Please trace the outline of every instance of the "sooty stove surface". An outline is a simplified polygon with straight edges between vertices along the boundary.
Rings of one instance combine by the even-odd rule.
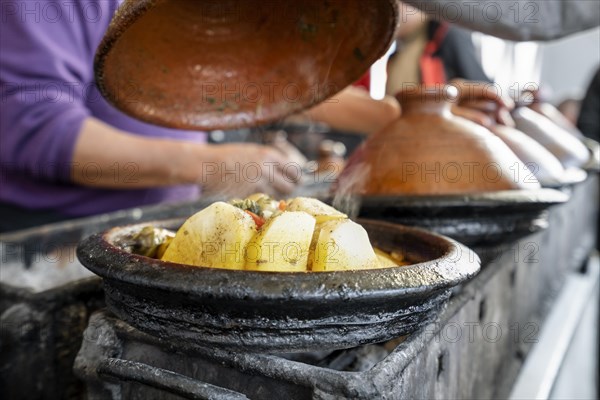
[[[89,399],[177,399],[181,398],[208,399],[248,398],[252,399],[361,398],[393,398],[393,381],[400,375],[406,357],[396,348],[405,338],[400,338],[384,343],[363,346],[345,350],[273,355],[233,352],[225,350],[204,348],[189,344],[173,343],[155,338],[140,332],[105,311],[101,311],[93,315],[84,336],[82,347],[75,364],[75,373],[87,382]]]

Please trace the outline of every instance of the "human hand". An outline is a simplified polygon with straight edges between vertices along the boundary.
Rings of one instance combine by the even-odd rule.
[[[205,196],[245,197],[256,192],[263,192],[275,197],[287,195],[293,191],[301,177],[302,166],[276,147],[245,143],[234,144],[211,145],[207,156],[203,157],[201,179],[200,183],[203,187]]]
[[[278,150],[287,158],[288,162],[297,163],[300,167],[304,167],[308,161],[306,157],[301,153],[299,149],[290,142],[287,138],[287,134],[283,131],[277,131],[272,134],[270,141],[266,142]]]
[[[487,82],[482,82],[468,81],[461,79],[452,80],[450,84],[458,89],[458,97],[457,102],[453,105],[452,110],[454,114],[470,120],[488,128],[498,123],[507,126],[514,127],[515,123],[510,114],[510,110],[514,109],[514,102],[510,99],[502,96],[497,87]]]

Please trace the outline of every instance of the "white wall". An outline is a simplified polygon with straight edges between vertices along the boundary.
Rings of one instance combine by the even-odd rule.
[[[553,102],[559,102],[566,97],[582,97],[593,75],[600,63],[600,27],[593,30],[574,35],[561,40],[541,45],[541,67],[540,82],[550,87]]]
[[[587,31],[560,40],[549,42],[527,42],[515,43],[476,33],[474,35],[475,44],[479,48],[483,67],[487,74],[499,84],[503,91],[514,97],[517,91],[523,89],[526,85],[533,84],[540,87],[544,95],[553,103],[558,103],[567,97],[582,97],[595,71],[600,65],[600,28]]]

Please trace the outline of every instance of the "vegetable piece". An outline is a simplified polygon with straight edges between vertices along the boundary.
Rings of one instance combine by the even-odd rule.
[[[279,211],[278,208],[278,202],[270,197],[265,195],[264,197],[257,199],[257,203],[261,211],[260,215],[265,218],[272,216],[275,212]]]
[[[279,204],[278,205],[278,209],[281,211],[286,211],[287,206],[287,202],[286,204],[285,200],[280,200]]]
[[[332,220],[348,219],[347,215],[324,203],[318,200],[313,198],[298,197],[288,201],[286,209],[288,211],[303,211],[315,217],[317,224]]]
[[[283,212],[267,221],[260,231],[247,246],[246,257],[246,269],[262,271],[295,272],[306,271],[310,244],[315,225],[315,219],[307,213],[301,212]]]
[[[245,200],[237,199],[229,201],[229,203],[241,209],[250,211],[255,214],[266,219],[270,218],[278,209],[278,202],[267,195],[263,193],[256,193],[249,196]]]
[[[245,211],[246,210],[250,211],[258,215],[260,214],[261,210],[257,203],[254,201],[249,199],[239,200],[240,199],[236,199],[231,201],[228,203]]]
[[[312,271],[330,271],[364,269],[380,268],[380,263],[371,245],[367,233],[363,227],[349,219],[342,220],[332,220],[324,222],[321,227],[315,247],[312,264]]]
[[[181,227],[162,258],[163,261],[167,261],[198,266],[231,269],[243,269],[245,264],[245,256],[246,247],[257,231],[255,222],[249,214],[238,208],[223,202],[217,202],[190,217]]]
[[[119,246],[125,250],[131,253],[148,257],[156,258],[160,258],[159,253],[162,248],[166,248],[166,244],[175,236],[175,233],[169,230],[148,225],[139,230],[126,235],[119,240]]]
[[[257,227],[257,228],[261,228],[264,224],[265,223],[265,219],[252,212],[248,210],[245,210],[246,213],[252,217]]]

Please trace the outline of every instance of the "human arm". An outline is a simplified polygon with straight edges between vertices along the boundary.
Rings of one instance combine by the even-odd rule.
[[[99,1],[84,0],[74,3],[66,2],[56,3],[61,15],[57,20],[35,19],[36,15],[23,15],[17,11],[31,6],[25,1],[2,1],[3,10],[8,10],[0,26],[2,53],[0,60],[0,74],[2,110],[0,121],[0,159],[3,170],[58,185],[76,184],[96,187],[125,189],[183,184],[200,184],[209,187],[217,185],[232,163],[258,163],[262,167],[271,168],[268,181],[242,182],[238,186],[268,187],[278,191],[287,192],[293,187],[293,180],[283,180],[282,169],[264,162],[276,162],[283,164],[287,159],[281,152],[269,147],[233,145],[214,146],[200,143],[145,135],[145,129],[156,130],[155,127],[139,125],[135,133],[118,129],[95,118],[90,107],[102,101],[93,90],[93,72],[92,65],[95,49],[111,17],[116,1]],[[89,20],[84,12],[92,6],[100,8],[100,19]],[[120,118],[115,110],[106,112],[107,118]],[[9,12],[14,5],[16,12]]]
[[[214,192],[227,189],[233,194],[257,191],[286,194],[291,192],[295,186],[295,177],[290,169],[285,169],[289,159],[283,152],[273,147],[245,144],[214,145],[162,138],[144,137],[119,130],[92,117],[85,119],[76,140],[71,167],[71,178],[73,182],[86,186],[119,189],[143,188],[187,184],[199,184]],[[234,186],[227,188],[233,180]],[[251,164],[251,177],[248,169]],[[260,179],[255,177],[260,172]]]
[[[375,100],[370,97],[369,93],[362,89],[353,87],[347,87],[347,88],[325,101],[301,114],[299,118],[307,118],[322,122],[337,130],[351,132],[369,134],[377,132],[394,120],[400,115],[400,108],[398,103],[394,98],[387,96],[382,100]]]

